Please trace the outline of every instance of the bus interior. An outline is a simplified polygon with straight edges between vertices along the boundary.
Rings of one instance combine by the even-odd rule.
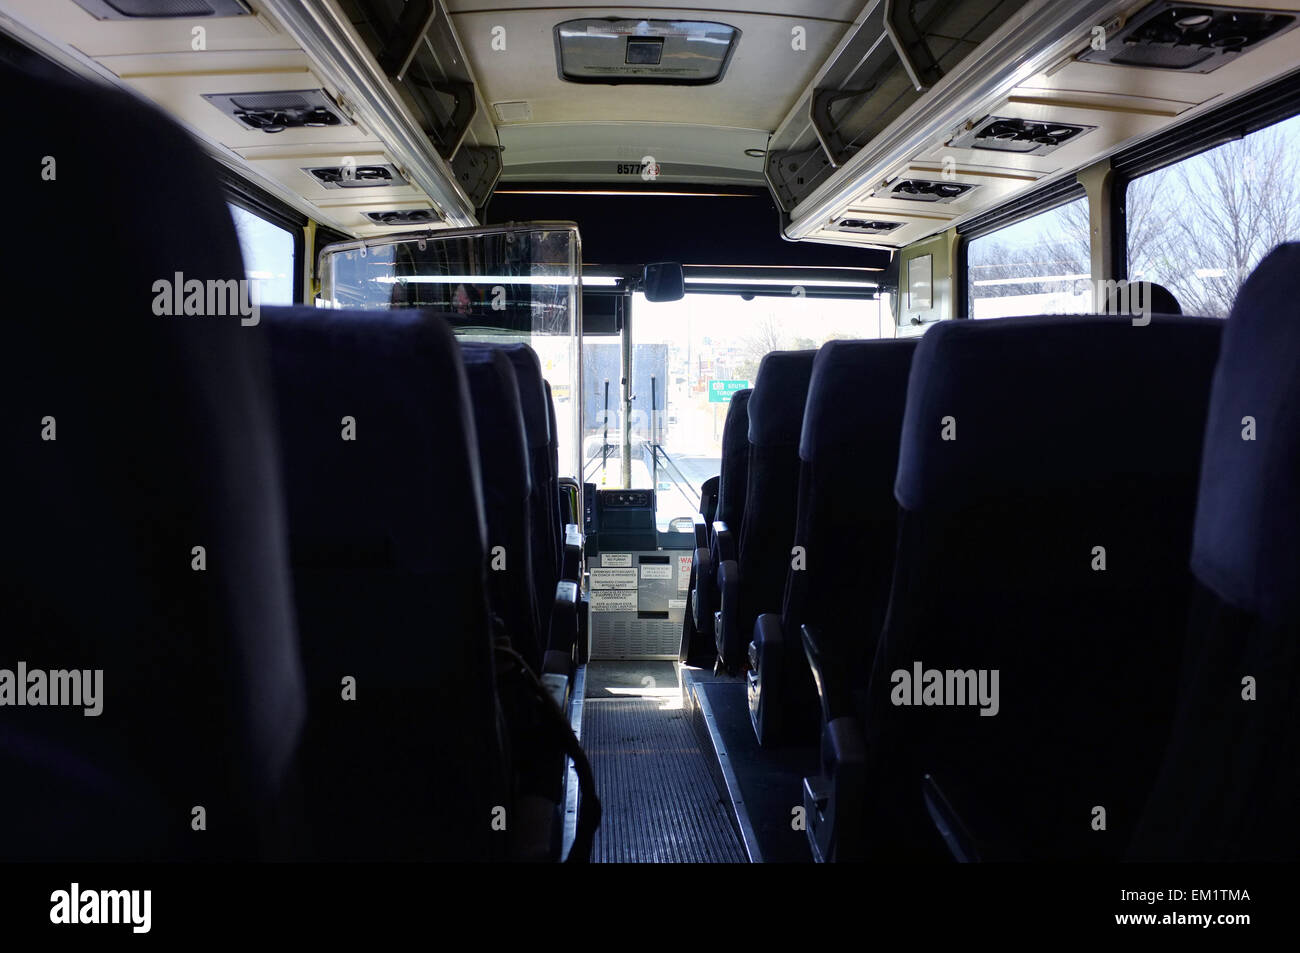
[[[0,254],[9,339],[0,351],[7,543],[0,604],[0,858],[9,861],[309,861],[839,863],[1296,861],[1300,830],[1300,0],[750,0],[701,8],[492,0],[0,0],[0,69],[9,211]]]

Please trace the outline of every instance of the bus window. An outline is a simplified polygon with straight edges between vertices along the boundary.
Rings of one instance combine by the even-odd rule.
[[[247,278],[257,280],[261,304],[274,305],[290,305],[294,303],[295,247],[294,237],[291,232],[260,217],[238,205],[228,203],[240,244]]]
[[[1277,245],[1300,238],[1300,115],[1131,180],[1126,195],[1128,278],[1160,283],[1173,292],[1185,314],[1226,317],[1242,283],[1264,256]]]
[[[720,472],[721,436],[731,392],[753,385],[762,356],[773,350],[815,349],[828,340],[893,337],[894,319],[880,299],[815,298],[792,295],[760,295],[747,300],[735,294],[690,293],[679,301],[654,303],[639,293],[633,296],[632,319],[633,354],[631,487],[656,489],[659,529],[665,532],[671,519],[690,516],[698,509],[701,483]],[[600,487],[621,486],[621,435],[618,425],[619,343],[589,338],[584,383],[589,395],[586,453],[587,479]],[[601,454],[604,435],[600,414],[604,379],[611,380],[609,447]]]
[[[1092,311],[1088,203],[1084,196],[974,239],[969,242],[966,259],[968,318],[984,318],[1055,313],[1079,313]]]

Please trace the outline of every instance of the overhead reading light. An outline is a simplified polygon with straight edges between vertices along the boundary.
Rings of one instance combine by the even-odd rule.
[[[739,29],[717,22],[674,20],[643,20],[608,18],[583,18],[562,22],[554,28],[558,72],[561,79],[571,82],[595,84],[654,84],[705,85],[717,82],[722,78],[740,35]]]
[[[954,148],[967,148],[1037,155],[1045,155],[1097,127],[1072,123],[1042,122],[1022,119],[991,116],[981,121],[972,129],[953,139],[950,144]]]
[[[844,218],[837,220],[830,226],[832,230],[860,234],[870,234],[875,235],[889,233],[902,226],[903,222],[871,220],[854,218]]]
[[[322,89],[309,90],[281,91],[223,94],[204,94],[203,98],[225,113],[248,127],[268,133],[278,133],[290,128],[339,126],[351,124]]]
[[[101,20],[220,17],[249,15],[251,11],[242,0],[73,0],[84,10]]]
[[[1104,50],[1089,49],[1077,57],[1083,61],[1147,68],[1178,70],[1200,73],[1212,72],[1262,43],[1295,27],[1298,19],[1294,14],[1264,9],[1200,5],[1184,5],[1161,0],[1140,11],[1113,39],[1109,37]]]
[[[520,122],[530,120],[532,116],[532,109],[530,103],[523,101],[508,101],[492,103],[493,108],[497,115],[498,120],[502,122]]]
[[[414,209],[410,210],[390,210],[366,212],[365,217],[375,224],[394,226],[432,223],[439,220],[438,216],[430,209]]]
[[[310,174],[328,189],[351,188],[368,188],[407,184],[405,180],[391,164],[338,166],[310,168],[302,169]]]
[[[890,190],[889,197],[896,199],[937,203],[948,203],[964,195],[977,186],[971,184],[954,182],[938,182],[916,179],[904,179],[897,184]]]

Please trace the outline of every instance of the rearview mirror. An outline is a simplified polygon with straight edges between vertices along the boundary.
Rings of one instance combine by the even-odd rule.
[[[646,299],[653,302],[677,301],[684,297],[684,278],[681,264],[676,262],[661,262],[646,265],[644,270],[643,289]]]

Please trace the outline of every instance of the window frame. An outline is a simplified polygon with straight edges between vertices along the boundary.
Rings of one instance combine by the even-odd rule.
[[[305,230],[310,220],[307,216],[293,209],[267,192],[222,167],[218,172],[225,199],[231,204],[237,206],[269,223],[287,231],[293,239],[294,266],[293,271],[293,302],[297,305],[306,303],[304,270],[304,257],[306,253]]]

